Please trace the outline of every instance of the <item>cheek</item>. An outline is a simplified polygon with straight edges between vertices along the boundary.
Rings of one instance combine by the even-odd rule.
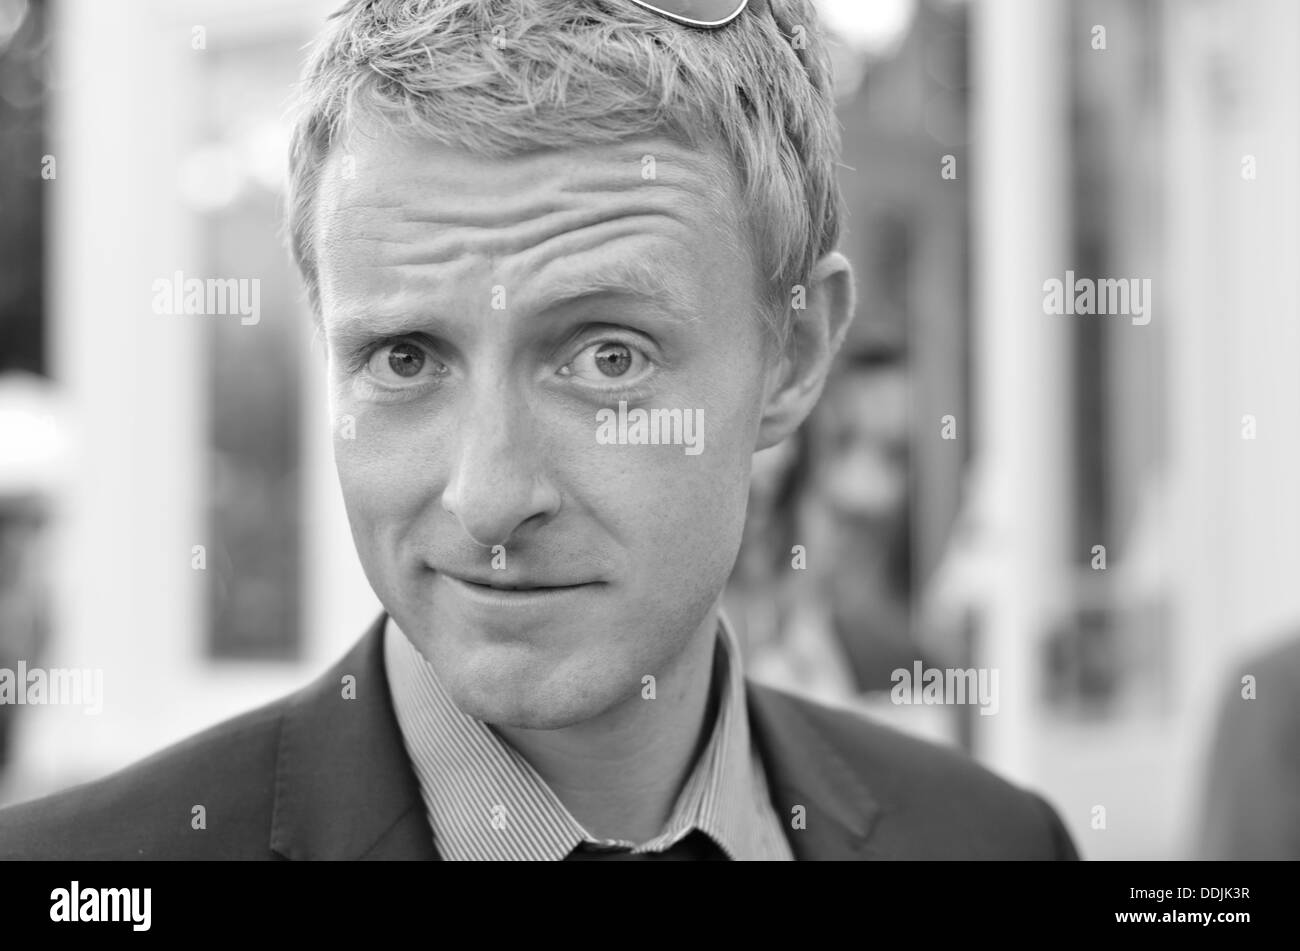
[[[403,439],[378,413],[344,407],[334,417],[334,456],[340,487],[353,532],[360,547],[367,539],[388,534],[403,525],[409,525],[432,496],[431,471],[427,454],[418,454],[412,450],[422,442],[418,433],[406,433]]]
[[[659,592],[660,598],[672,591],[682,594],[692,590],[717,594],[732,568],[742,535],[746,503],[745,477],[743,473],[728,469],[698,467],[692,471],[678,473],[662,483],[655,514],[645,525],[648,543],[653,546],[652,571],[668,589]]]
[[[677,599],[716,594],[729,576],[743,533],[755,425],[750,413],[732,410],[715,402],[703,407],[703,439],[700,454],[688,456],[681,445],[604,446],[594,455],[585,479],[634,567],[628,580],[657,612]]]

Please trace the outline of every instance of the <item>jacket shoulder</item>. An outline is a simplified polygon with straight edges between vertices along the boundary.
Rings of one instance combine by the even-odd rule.
[[[1039,795],[1003,779],[961,751],[907,734],[856,710],[832,707],[779,690],[753,684],[750,691],[769,712],[765,716],[798,719],[807,726],[823,756],[836,758],[857,778],[859,787],[878,809],[869,840],[871,850],[882,856],[902,858],[1043,859],[1078,859],[1077,851],[1057,812]]]
[[[0,859],[173,859],[268,858],[280,721],[294,694],[210,727],[108,776],[42,798],[0,809]],[[203,828],[195,828],[198,805],[202,807]]]

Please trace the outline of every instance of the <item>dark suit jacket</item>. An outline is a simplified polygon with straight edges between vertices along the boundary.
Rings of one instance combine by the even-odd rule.
[[[312,684],[287,697],[220,724],[110,776],[45,798],[0,810],[0,859],[438,859],[418,785],[393,712],[382,657],[383,615],[340,662]],[[1058,816],[1041,798],[1001,780],[961,754],[910,737],[851,713],[832,709],[748,682],[748,709],[778,814],[789,824],[795,806],[804,806],[806,828],[786,830],[798,859],[1074,859],[1078,855]],[[193,806],[205,807],[206,829],[192,829]],[[343,677],[356,677],[355,699],[344,699]]]

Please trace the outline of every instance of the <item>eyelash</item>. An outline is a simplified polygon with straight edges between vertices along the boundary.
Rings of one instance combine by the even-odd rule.
[[[619,378],[610,378],[611,382],[605,385],[576,382],[580,386],[614,396],[630,394],[642,388],[648,378],[660,368],[659,362],[647,352],[647,348],[625,335],[608,334],[603,336],[588,339],[561,368],[569,368],[584,353],[591,349],[611,344],[624,346],[638,354],[645,360],[647,367],[633,382],[621,384],[614,382]],[[435,363],[442,364],[433,354],[428,343],[417,337],[397,336],[375,341],[358,349],[348,361],[349,374],[355,377],[365,372],[376,353],[385,348],[407,343],[418,347],[425,352],[427,358]],[[366,380],[372,392],[369,397],[374,398],[374,393],[391,395],[395,400],[401,394],[409,394],[415,390],[436,384],[443,374],[439,374],[432,380],[426,381],[423,386],[391,387],[379,384],[372,380]],[[565,379],[577,379],[571,373]]]
[[[591,338],[581,346],[570,360],[564,364],[564,368],[570,368],[580,356],[590,350],[613,344],[625,347],[637,354],[644,360],[647,366],[635,379],[627,382],[619,382],[620,378],[608,378],[608,382],[601,384],[594,384],[578,382],[577,384],[607,395],[624,395],[635,392],[643,388],[648,379],[659,369],[659,363],[651,355],[644,346],[624,335],[610,334],[609,335]],[[567,378],[577,380],[572,372]]]

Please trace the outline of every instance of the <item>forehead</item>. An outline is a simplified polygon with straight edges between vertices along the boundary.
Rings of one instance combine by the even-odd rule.
[[[483,293],[485,284],[548,303],[567,286],[598,292],[628,286],[637,292],[676,295],[678,304],[706,289],[716,295],[719,275],[726,274],[731,294],[752,268],[734,174],[717,152],[689,148],[662,136],[491,158],[460,151],[426,140],[408,140],[384,133],[355,132],[331,153],[323,172],[315,210],[316,243],[323,311],[346,307],[358,298],[426,297],[432,290]],[[701,309],[718,302],[698,300]]]

